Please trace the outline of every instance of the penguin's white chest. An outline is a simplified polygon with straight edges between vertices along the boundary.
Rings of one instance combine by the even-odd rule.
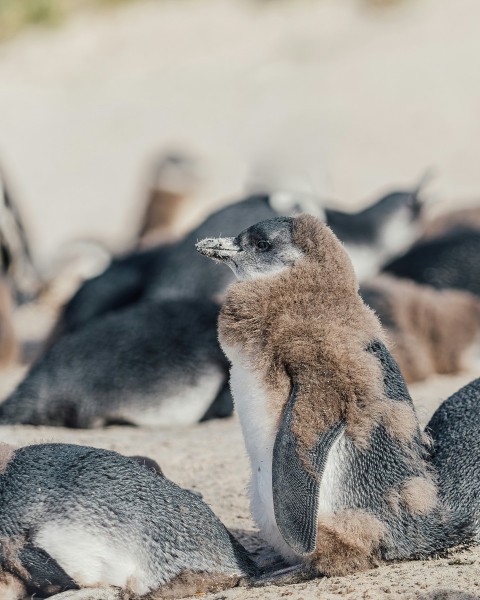
[[[246,446],[250,458],[252,472],[250,488],[251,511],[264,539],[268,542],[287,560],[298,563],[299,558],[285,542],[277,527],[274,512],[272,485],[272,467],[273,451],[276,433],[276,425],[274,416],[267,403],[267,395],[256,372],[240,360],[240,356],[229,347],[228,356],[232,362],[230,372],[230,386],[236,409],[240,419]]]

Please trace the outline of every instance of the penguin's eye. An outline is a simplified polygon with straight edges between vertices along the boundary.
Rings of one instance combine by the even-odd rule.
[[[256,242],[256,247],[259,251],[263,252],[268,250],[271,246],[271,245],[268,241],[262,240],[260,240]]]

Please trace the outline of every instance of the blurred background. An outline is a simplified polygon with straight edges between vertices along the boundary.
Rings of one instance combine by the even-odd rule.
[[[480,4],[474,0],[289,0],[0,0],[0,159],[21,209],[36,261],[46,266],[64,242],[85,236],[101,239],[113,249],[121,249],[133,234],[152,160],[165,148],[187,149],[203,160],[202,183],[195,203],[185,213],[186,220],[195,221],[211,207],[239,197],[256,169],[273,166],[291,179],[306,181],[313,191],[345,208],[363,205],[387,188],[414,184],[428,166],[437,173],[431,187],[441,207],[474,204],[480,188],[477,146],[480,135],[480,35]]]

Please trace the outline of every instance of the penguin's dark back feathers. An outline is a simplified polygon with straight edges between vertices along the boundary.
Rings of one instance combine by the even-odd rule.
[[[439,289],[452,288],[465,290],[480,296],[480,262],[478,258],[480,254],[480,232],[469,230],[456,230],[437,238],[420,243],[410,249],[406,254],[387,265],[383,271],[399,277],[411,279],[419,283],[427,284]]]
[[[441,404],[426,427],[426,432],[431,436],[433,443],[431,458],[432,463],[438,474],[440,492],[447,505],[467,516],[476,524],[478,538],[480,525],[480,379],[476,379],[458,391]]]

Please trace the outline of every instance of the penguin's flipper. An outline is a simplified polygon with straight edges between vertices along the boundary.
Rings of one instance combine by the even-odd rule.
[[[66,590],[77,590],[78,586],[75,582],[53,558],[43,549],[29,542],[27,542],[18,553],[17,559],[7,566],[25,585],[29,594],[34,594],[38,593],[50,595],[57,592],[62,592]]]
[[[285,585],[291,585],[305,582],[317,577],[318,577],[318,572],[311,568],[302,564],[272,571],[265,573],[260,576],[249,581],[247,585],[251,587],[260,587],[274,585],[278,586]]]
[[[374,339],[366,348],[367,352],[374,355],[379,362],[382,370],[385,397],[395,401],[405,402],[413,407],[413,403],[406,384],[398,366],[396,362],[387,348],[384,343]]]
[[[300,455],[295,434],[292,429],[293,411],[297,397],[298,387],[294,384],[284,412],[281,424],[276,436],[273,454],[272,475],[272,483],[274,510],[277,526],[287,544],[297,553],[303,555],[309,554],[315,550],[317,538],[317,521],[319,489],[322,476],[331,448],[345,428],[345,423],[341,421],[335,424],[326,431],[319,434],[317,442],[311,450]]]

